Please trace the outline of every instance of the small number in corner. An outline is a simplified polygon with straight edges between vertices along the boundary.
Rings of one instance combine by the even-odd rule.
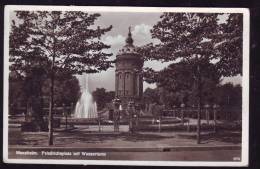
[[[240,161],[242,159],[239,157],[233,157],[233,161]]]

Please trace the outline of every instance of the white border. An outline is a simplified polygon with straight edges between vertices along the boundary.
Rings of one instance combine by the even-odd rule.
[[[43,6],[19,5],[5,5],[4,26],[4,71],[3,106],[4,110],[3,119],[3,158],[4,162],[9,163],[16,163],[39,164],[67,164],[90,165],[134,165],[141,166],[139,165],[152,166],[247,166],[249,158],[249,14],[249,10],[245,8],[181,8],[145,7],[125,7],[101,6],[97,7],[91,6]],[[242,88],[242,147],[241,156],[242,158],[240,162],[218,162],[188,161],[125,161],[103,160],[60,160],[38,159],[32,159],[28,160],[20,159],[9,159],[8,156],[8,95],[9,87],[8,83],[9,69],[9,56],[9,34],[10,18],[9,13],[14,10],[30,10],[28,11],[37,10],[41,10],[77,11],[100,12],[172,12],[189,12],[212,13],[243,13],[243,65]]]

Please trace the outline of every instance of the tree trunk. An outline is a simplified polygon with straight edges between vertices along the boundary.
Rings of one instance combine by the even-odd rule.
[[[49,138],[48,143],[49,145],[53,145],[53,114],[54,98],[54,87],[55,71],[55,45],[56,41],[55,43],[55,37],[54,40],[53,52],[52,61],[51,74],[51,78],[50,95],[50,99],[49,116],[49,120],[48,118],[49,124]]]
[[[54,69],[53,71],[54,67],[53,69],[54,65],[54,56],[53,58],[52,69],[51,76],[51,80],[50,93],[51,91],[50,96],[50,100],[49,113],[49,117],[48,122],[49,120],[48,124],[49,122],[49,139],[48,143],[49,145],[53,145],[53,113],[54,97]]]
[[[216,134],[217,128],[216,130],[217,126],[217,109],[212,110],[214,111],[214,131]]]
[[[200,140],[201,140],[200,136],[201,124],[201,78],[200,69],[200,65],[198,65],[197,69],[198,67],[198,115],[197,119],[198,117],[197,122],[197,144],[200,144]]]

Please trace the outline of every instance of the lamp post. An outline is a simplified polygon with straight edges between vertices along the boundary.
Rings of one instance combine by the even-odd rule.
[[[136,111],[135,116],[135,124],[137,128],[139,124],[139,119],[141,108],[140,104],[136,104],[135,109],[136,110],[135,113]]]
[[[191,118],[195,118],[196,116],[195,112],[196,114],[196,107],[193,103],[191,113]]]
[[[117,98],[113,100],[114,109],[113,118],[114,126],[114,130],[115,132],[119,132],[119,117],[120,119],[119,109],[121,101],[121,100]]]
[[[74,112],[73,113],[74,109],[74,103],[72,101],[70,105],[71,107],[70,106],[71,111],[70,116],[71,118],[71,116]],[[74,127],[73,123],[72,125],[71,123],[70,127]]]
[[[99,132],[101,132],[101,113],[98,112],[98,120]]]
[[[205,117],[207,121],[207,125],[209,125],[209,109],[210,105],[209,104],[205,104],[207,105],[204,105],[205,111]]]
[[[214,131],[216,134],[217,130],[217,113],[219,106],[220,105],[214,104],[213,106],[214,120]]]
[[[67,131],[67,112],[65,108],[65,104],[63,103],[62,102],[63,114],[65,117],[65,128]]]
[[[176,105],[173,105],[173,115],[172,113],[173,117],[176,117]]]
[[[183,102],[181,105],[181,120],[183,126],[184,124],[184,112],[185,104]]]
[[[71,114],[73,114],[74,105],[72,101],[70,105],[71,107]]]

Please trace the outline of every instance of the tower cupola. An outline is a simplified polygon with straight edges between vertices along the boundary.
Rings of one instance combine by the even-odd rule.
[[[128,36],[126,39],[126,45],[133,46],[133,41],[131,31],[131,27],[127,28],[129,29]]]

